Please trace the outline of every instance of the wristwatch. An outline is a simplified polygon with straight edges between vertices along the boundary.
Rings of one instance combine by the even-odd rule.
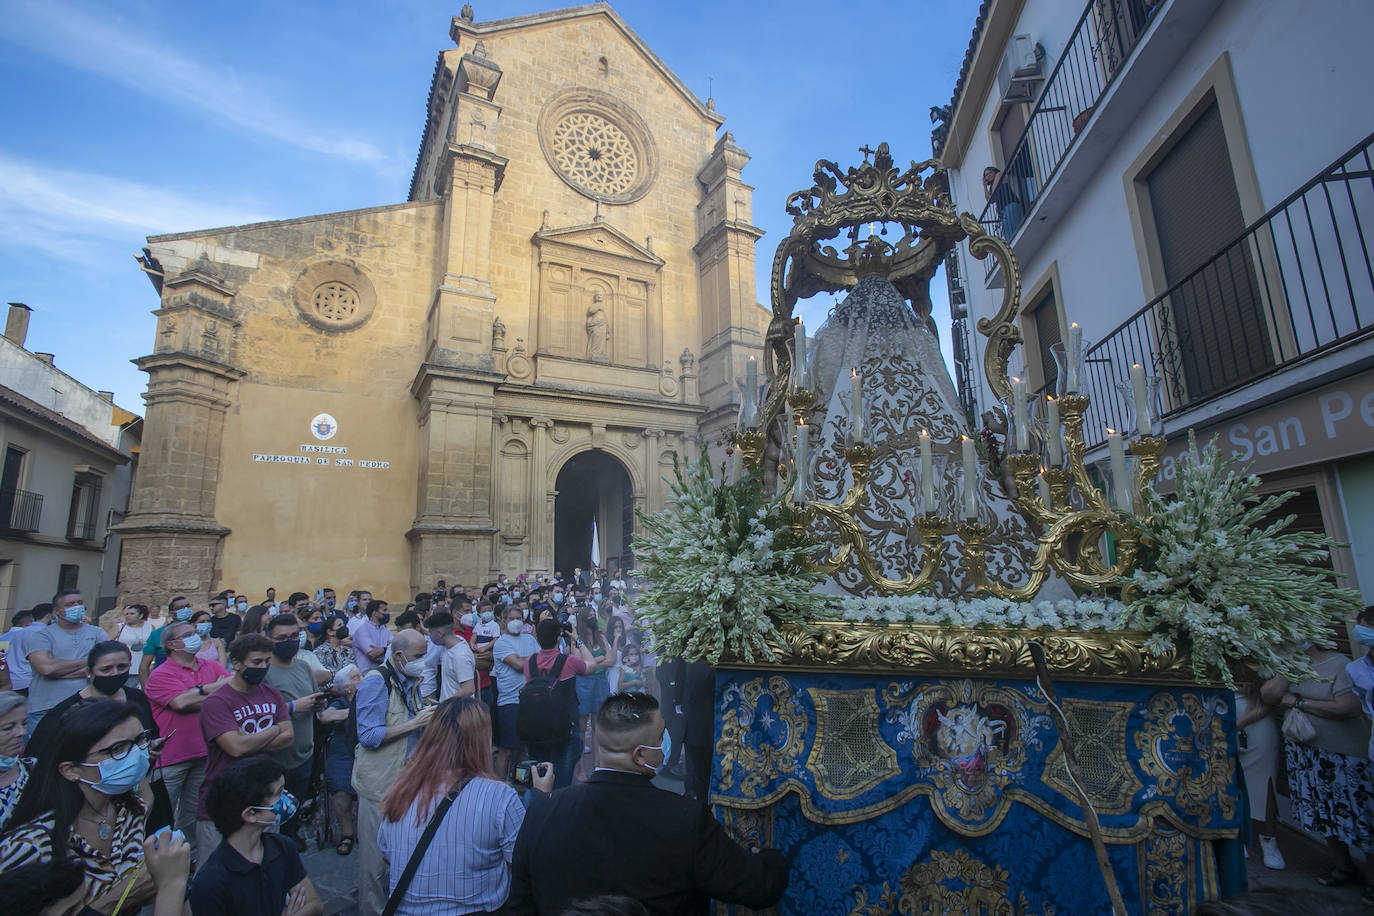
[[[1299,695],[1295,701],[1295,709],[1303,710],[1305,706],[1305,698]]]
[[[196,688],[199,695],[204,696],[205,694],[204,686],[197,683]]]

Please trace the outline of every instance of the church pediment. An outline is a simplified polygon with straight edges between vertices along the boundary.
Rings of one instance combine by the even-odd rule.
[[[604,222],[595,222],[590,224],[561,228],[542,228],[533,235],[533,243],[542,249],[546,246],[560,247],[630,260],[657,269],[665,263],[648,248],[637,243],[624,233]]]

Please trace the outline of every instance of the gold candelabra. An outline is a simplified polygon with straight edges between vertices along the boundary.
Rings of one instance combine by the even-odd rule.
[[[1004,296],[995,316],[977,321],[978,331],[988,339],[982,359],[988,386],[996,398],[1010,400],[1014,390],[1007,363],[1022,339],[1016,320],[1020,305],[1020,274],[1014,255],[1005,241],[988,233],[970,213],[958,214],[948,201],[945,179],[937,161],[914,163],[905,172],[895,168],[886,144],[880,144],[872,162],[842,173],[833,162],[817,162],[814,186],[789,197],[788,210],[797,219],[774,259],[772,294],[774,318],[767,335],[765,372],[792,385],[773,384],[762,410],[762,430],[772,430],[787,406],[798,429],[808,421],[817,396],[807,385],[803,359],[793,359],[806,338],[792,314],[797,298],[819,291],[847,289],[868,274],[884,275],[913,302],[930,300],[919,293],[949,250],[965,239],[974,258],[994,257],[1002,268]],[[1091,399],[1072,390],[1057,400],[1063,423],[1064,466],[1042,469],[1040,454],[1011,450],[1013,437],[1008,433],[1006,463],[1015,486],[1011,499],[1038,531],[1026,581],[1014,585],[989,577],[986,559],[990,527],[968,514],[955,524],[930,506],[910,522],[922,550],[918,571],[894,580],[884,575],[870,550],[858,516],[867,496],[870,467],[878,451],[860,440],[843,449],[852,481],[840,501],[832,503],[794,496],[805,485],[786,490],[800,533],[820,517],[834,527],[838,541],[828,556],[811,560],[813,570],[833,574],[854,563],[863,579],[882,595],[909,595],[931,588],[941,568],[947,534],[957,535],[960,566],[976,593],[1022,601],[1035,595],[1053,571],[1080,591],[1109,587],[1131,573],[1140,549],[1139,522],[1148,510],[1145,492],[1157,475],[1166,443],[1163,438],[1143,434],[1126,449],[1137,459],[1134,474],[1124,474],[1124,455],[1114,473],[1115,504],[1095,485],[1085,463],[1084,416]],[[893,221],[907,231],[897,244],[869,250],[855,244],[841,253],[824,243],[841,232]],[[746,467],[756,471],[762,463],[768,439],[761,429],[740,427],[734,440]],[[1115,558],[1110,564],[1101,553],[1105,534],[1115,539]],[[1037,472],[1043,477],[1048,501],[1038,491]]]

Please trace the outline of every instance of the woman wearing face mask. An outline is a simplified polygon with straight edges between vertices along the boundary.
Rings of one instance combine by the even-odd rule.
[[[131,703],[100,699],[79,706],[66,715],[52,750],[39,760],[30,783],[13,814],[11,829],[0,840],[0,872],[31,862],[43,862],[65,857],[78,862],[86,872],[81,902],[102,913],[112,912],[121,896],[127,892],[122,912],[134,913],[153,900],[156,888],[148,869],[138,867],[144,858],[145,823],[151,800],[147,777],[150,768],[149,737]]]
[[[350,703],[363,676],[355,664],[350,663],[336,672],[332,684],[334,689],[343,693],[330,702],[327,708],[317,714],[317,719],[324,727],[323,738],[325,750],[322,774],[331,793],[331,804],[340,828],[340,838],[335,851],[342,856],[350,855],[356,843],[356,817],[357,795],[351,784],[351,778],[355,757],[354,735],[345,733],[345,724],[348,718]]]
[[[129,704],[144,729],[149,731],[153,739],[158,738],[158,730],[152,714],[151,705],[144,691],[126,685],[131,658],[128,646],[116,641],[107,641],[98,644],[88,652],[86,670],[88,683],[82,689],[53,708],[35,730],[28,742],[28,751],[32,756],[40,758],[47,756],[58,741],[60,732],[66,728],[65,716],[75,707],[95,701],[106,700]]]
[[[193,614],[191,621],[195,628],[195,634],[201,637],[201,646],[195,653],[195,658],[214,661],[227,669],[227,648],[223,639],[213,637],[213,617],[209,611],[198,611]]]
[[[121,615],[108,631],[111,638],[126,644],[134,655],[140,653],[156,627],[149,619],[149,608],[145,605],[127,605]],[[130,678],[129,686],[138,687],[136,671]]]
[[[261,605],[257,605],[248,609],[243,618],[243,623],[237,634],[242,635],[252,633],[262,633],[266,622],[271,617],[267,608]]]
[[[330,617],[324,624],[324,640],[315,647],[314,652],[321,665],[328,671],[337,672],[346,667],[355,664],[346,620]]]
[[[1374,782],[1374,770],[1368,755],[1370,732],[1360,713],[1360,703],[1346,668],[1350,660],[1340,653],[1310,645],[1305,648],[1317,677],[1294,684],[1281,677],[1270,679],[1260,689],[1261,698],[1267,705],[1279,707],[1284,713],[1295,708],[1306,715],[1317,733],[1305,744],[1284,737],[1289,790],[1294,819],[1308,831],[1325,837],[1331,858],[1329,871],[1315,880],[1327,887],[1364,881],[1350,853],[1351,845],[1368,852],[1374,851],[1374,822],[1371,818],[1371,786]]]
[[[2,691],[0,695],[0,831],[9,826],[11,815],[35,767],[35,758],[23,756],[25,746],[26,716],[25,697],[12,691]]]

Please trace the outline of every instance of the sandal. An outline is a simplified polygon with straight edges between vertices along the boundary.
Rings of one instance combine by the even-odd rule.
[[[356,840],[355,836],[343,836],[335,848],[338,855],[343,856],[349,855],[353,850]]]
[[[1356,869],[1352,866],[1340,866],[1332,869],[1327,873],[1316,878],[1318,883],[1326,887],[1335,887],[1360,881],[1360,877]]]

